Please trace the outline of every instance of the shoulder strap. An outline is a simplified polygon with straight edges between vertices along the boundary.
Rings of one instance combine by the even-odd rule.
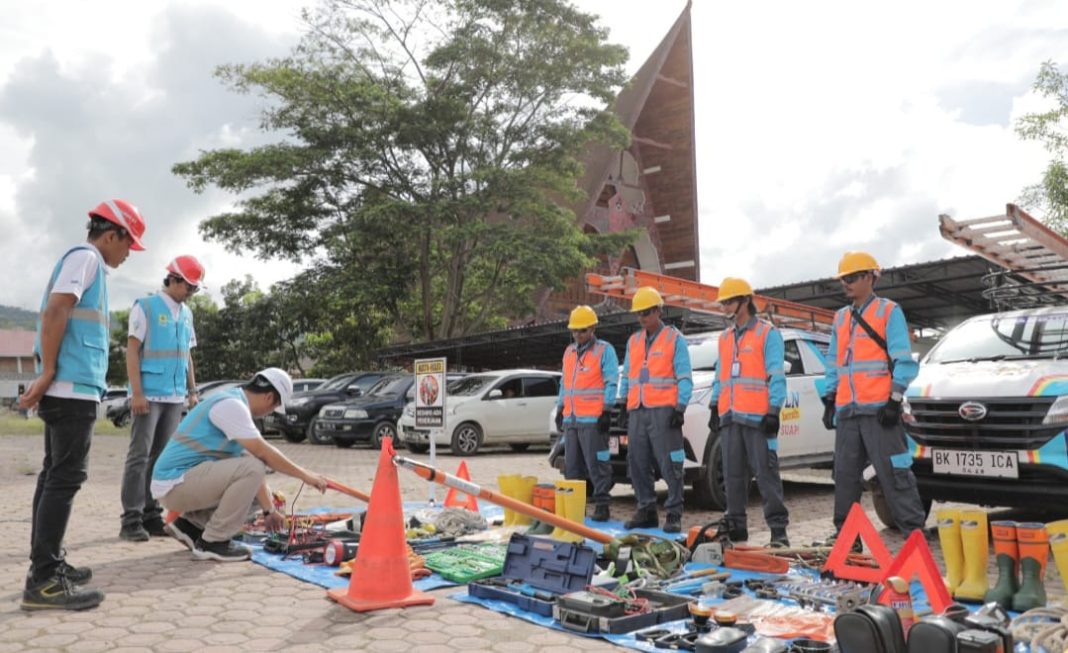
[[[894,367],[894,362],[889,354],[886,340],[876,332],[873,328],[863,317],[860,311],[857,311],[855,307],[851,307],[852,317],[864,330],[867,334],[883,351],[887,359],[889,365],[889,369],[892,375]]]

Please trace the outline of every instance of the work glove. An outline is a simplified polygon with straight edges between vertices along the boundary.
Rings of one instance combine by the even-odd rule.
[[[720,416],[717,409],[714,405],[711,409],[710,414],[708,425],[711,432],[718,432],[720,429]]]
[[[780,426],[780,419],[778,413],[767,413],[762,419],[760,425],[761,430],[767,438],[775,438],[778,434]]]
[[[885,427],[891,427],[899,423],[902,411],[902,404],[900,400],[895,400],[891,398],[879,410],[877,415],[879,423]]]
[[[563,433],[563,419],[564,421],[563,409],[561,406],[557,411],[555,417],[555,427],[558,432]]]
[[[670,419],[669,426],[672,428],[680,428],[683,426],[685,419],[684,411],[680,409],[676,408],[673,412]]]
[[[597,423],[599,432],[606,434],[609,432],[611,424],[611,416],[609,410],[605,409],[599,417]]]
[[[836,410],[834,396],[832,395],[828,395],[822,398],[825,408],[822,419],[823,424],[827,430],[835,430],[835,423],[834,425]]]
[[[625,401],[620,401],[615,404],[618,412],[618,417],[617,426],[621,429],[626,430],[628,427],[628,415]]]

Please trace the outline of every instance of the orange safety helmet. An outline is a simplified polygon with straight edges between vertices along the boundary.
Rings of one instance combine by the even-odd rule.
[[[175,258],[166,267],[167,271],[182,278],[189,284],[200,288],[205,272],[203,265],[193,255],[183,255]]]
[[[130,249],[140,251],[145,249],[142,243],[141,239],[146,229],[145,221],[137,207],[125,200],[119,199],[112,199],[103,202],[88,212],[90,218],[97,217],[109,221],[122,228],[129,234],[132,242]]]

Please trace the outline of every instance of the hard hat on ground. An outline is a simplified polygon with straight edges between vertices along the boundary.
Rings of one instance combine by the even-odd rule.
[[[749,296],[754,294],[752,288],[748,282],[742,278],[726,277],[719,287],[717,301],[721,303],[734,298],[739,297]]]
[[[166,267],[167,271],[183,279],[189,284],[197,287],[201,286],[205,271],[203,266],[193,255],[183,255],[175,258]]]
[[[293,383],[289,374],[280,368],[275,367],[271,367],[262,370],[257,373],[253,380],[253,384],[263,387],[261,379],[265,382],[279,394],[282,406],[287,404],[292,394],[293,387]]]
[[[122,199],[112,199],[103,202],[87,213],[91,217],[98,217],[113,223],[127,231],[132,239],[131,250],[141,251],[145,249],[140,239],[146,230],[145,221],[136,206]]]
[[[567,329],[583,329],[591,327],[598,323],[598,317],[594,310],[589,305],[580,305],[571,311]]]
[[[654,307],[663,306],[664,301],[659,292],[654,288],[649,285],[638,288],[632,300],[631,312],[639,312]]]
[[[857,272],[870,271],[880,271],[881,269],[879,265],[873,256],[865,252],[859,251],[849,251],[844,254],[839,263],[836,278],[840,278],[847,275]]]

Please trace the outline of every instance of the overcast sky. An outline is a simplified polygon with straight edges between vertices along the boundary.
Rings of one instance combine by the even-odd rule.
[[[1068,65],[1068,3],[1063,0],[901,1],[891,5],[848,1],[729,3],[698,0],[694,8],[698,197],[703,281],[717,283],[726,275],[743,275],[759,286],[827,277],[844,249],[868,248],[885,267],[963,253],[939,238],[936,226],[939,212],[967,219],[998,213],[1041,173],[1047,157],[1039,145],[1021,143],[1011,127],[1018,115],[1047,106],[1029,90],[1042,60]],[[139,205],[148,222],[147,252],[134,254],[110,276],[113,309],[158,286],[166,263],[177,254],[193,253],[206,263],[209,287],[250,272],[264,287],[293,274],[293,266],[236,256],[198,237],[197,222],[226,207],[232,198],[214,191],[197,196],[168,171],[173,163],[194,158],[201,149],[259,143],[257,99],[230,94],[211,74],[217,64],[249,62],[287,53],[300,36],[299,3],[264,0],[185,0],[181,2],[0,0],[0,213],[0,256],[14,272],[14,283],[0,284],[0,304],[36,308],[52,265],[65,248],[84,238],[85,212],[104,198],[123,197]],[[683,0],[585,0],[577,4],[601,15],[614,40],[630,47],[630,72],[640,67],[684,5]]]

